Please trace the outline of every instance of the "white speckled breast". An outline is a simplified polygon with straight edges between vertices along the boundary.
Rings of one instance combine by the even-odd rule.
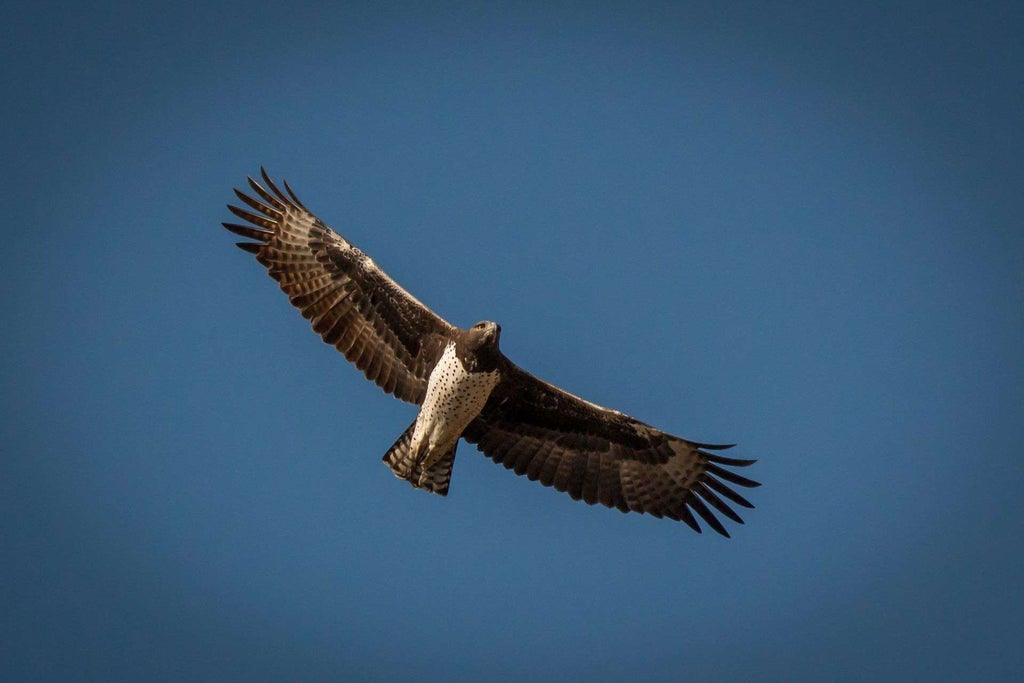
[[[455,343],[449,343],[429,378],[426,396],[416,421],[411,444],[412,453],[421,453],[426,466],[432,464],[434,458],[444,453],[459,437],[467,425],[478,415],[499,379],[498,371],[468,373],[457,357]]]

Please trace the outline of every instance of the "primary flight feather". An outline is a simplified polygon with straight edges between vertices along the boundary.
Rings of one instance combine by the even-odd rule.
[[[286,181],[283,192],[261,168],[262,184],[248,177],[253,196],[235,189],[235,194],[247,208],[227,207],[246,223],[223,223],[227,229],[250,240],[237,245],[255,256],[325,342],[332,345],[384,391],[421,407],[416,419],[383,457],[394,474],[415,486],[442,495],[447,495],[457,443],[463,437],[498,464],[586,502],[682,521],[700,533],[696,515],[719,534],[730,536],[716,513],[742,524],[732,506],[754,507],[730,486],[755,487],[759,484],[726,468],[746,467],[755,461],[727,458],[712,452],[731,446],[696,443],[664,432],[617,411],[598,406],[534,377],[508,360],[499,349],[501,326],[485,320],[465,330],[453,326],[409,294],[376,265],[372,259],[327,226],[301,203]]]

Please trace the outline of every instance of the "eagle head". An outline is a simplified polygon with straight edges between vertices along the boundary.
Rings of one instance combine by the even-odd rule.
[[[497,350],[501,331],[501,327],[496,323],[489,321],[481,321],[472,326],[469,331],[469,347],[474,351],[486,348]]]

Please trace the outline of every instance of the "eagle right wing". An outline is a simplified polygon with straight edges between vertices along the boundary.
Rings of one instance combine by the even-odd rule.
[[[744,522],[729,504],[750,508],[752,504],[725,483],[743,487],[755,487],[760,485],[725,468],[748,466],[755,461],[730,458],[708,452],[731,447],[692,442],[657,429],[623,413],[593,404],[550,384],[506,361],[501,378],[478,417],[466,429],[463,436],[491,459],[505,467],[590,504],[598,503],[624,511],[634,511],[682,521],[698,532],[702,531],[693,513],[721,535],[730,536],[715,512],[739,523]]]
[[[250,177],[247,181],[258,199],[235,189],[236,196],[254,211],[228,205],[230,211],[252,225],[224,223],[226,229],[256,242],[239,242],[239,248],[254,254],[320,336],[386,392],[408,402],[422,404],[430,372],[440,356],[453,327],[394,282],[372,259],[324,224],[301,203],[285,181],[283,193],[261,167],[265,188]]]

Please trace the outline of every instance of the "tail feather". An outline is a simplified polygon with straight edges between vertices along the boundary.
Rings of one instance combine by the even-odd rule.
[[[415,420],[383,457],[383,462],[388,465],[397,478],[407,480],[414,488],[421,488],[442,496],[447,496],[457,444],[457,441],[428,468],[424,469],[420,459],[411,449],[411,440],[415,424]]]

